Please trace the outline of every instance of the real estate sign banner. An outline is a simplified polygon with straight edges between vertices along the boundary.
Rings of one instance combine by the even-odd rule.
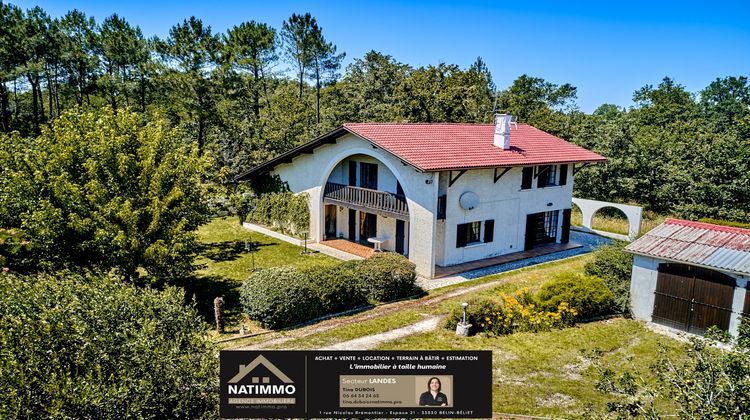
[[[227,350],[220,353],[220,373],[221,385],[220,416],[224,418],[355,417],[403,418],[410,417],[490,418],[492,394],[492,351],[235,351]]]

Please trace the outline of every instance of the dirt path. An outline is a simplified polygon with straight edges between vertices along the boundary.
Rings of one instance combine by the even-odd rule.
[[[245,346],[229,347],[232,349],[262,349],[278,345],[290,341],[326,331],[343,326],[353,324],[388,315],[401,310],[430,306],[455,297],[490,288],[509,282],[510,277],[501,279],[469,287],[460,288],[434,297],[427,296],[415,301],[412,300],[392,303],[379,306],[360,315],[345,319],[332,318],[307,327],[276,333],[270,339],[263,342]]]
[[[351,340],[338,343],[322,348],[322,350],[365,350],[373,348],[382,343],[404,337],[414,334],[429,331],[435,329],[439,324],[442,318],[441,316],[433,316],[414,324],[377,334],[366,336]]]

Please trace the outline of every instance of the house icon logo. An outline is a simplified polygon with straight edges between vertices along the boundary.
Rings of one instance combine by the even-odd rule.
[[[304,417],[306,396],[306,361],[305,354],[300,352],[291,353],[275,351],[248,351],[225,350],[220,352],[220,412],[222,418],[295,417]]]
[[[230,384],[236,384],[243,380],[250,373],[259,366],[263,366],[279,380],[285,384],[291,384],[294,382],[277,367],[262,355],[258,355],[251,363],[244,365],[239,365],[239,372],[227,382]],[[271,378],[268,376],[251,376],[251,384],[269,384]]]

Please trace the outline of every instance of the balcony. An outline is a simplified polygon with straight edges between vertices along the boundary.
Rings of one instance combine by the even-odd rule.
[[[407,203],[404,195],[395,194],[387,192],[328,182],[325,187],[323,197],[323,203],[339,205],[367,212],[408,221],[409,215]]]

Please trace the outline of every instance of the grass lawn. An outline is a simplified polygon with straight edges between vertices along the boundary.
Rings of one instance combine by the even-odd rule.
[[[659,343],[666,345],[671,353],[679,354],[680,343],[650,331],[636,321],[615,318],[610,320],[581,324],[575,327],[543,333],[524,333],[495,337],[482,335],[466,338],[457,337],[454,332],[443,328],[423,334],[418,334],[383,344],[378,349],[386,350],[429,349],[452,350],[493,350],[493,411],[497,413],[507,413],[551,417],[579,417],[588,409],[603,415],[607,403],[614,397],[596,391],[595,386],[598,375],[581,351],[597,348],[604,351],[602,363],[618,372],[629,371],[649,382],[654,382],[651,366],[655,363]],[[657,408],[662,412],[669,413],[673,411],[669,401],[663,400],[657,402]]]
[[[481,335],[462,339],[442,327],[430,332],[415,335],[383,344],[378,349],[414,350],[419,349],[467,350],[493,350],[493,412],[554,417],[579,417],[588,408],[601,414],[612,397],[599,392],[594,388],[598,375],[581,350],[601,349],[604,353],[602,362],[620,372],[626,369],[639,374],[644,380],[653,381],[651,365],[656,361],[659,343],[666,345],[670,352],[679,352],[681,343],[646,329],[641,323],[620,318],[582,324],[575,327],[543,333],[525,333],[496,337]],[[399,311],[288,341],[271,348],[279,349],[302,348],[316,348],[386,331],[415,323],[430,315],[446,315],[462,302],[473,298],[495,296],[502,292],[509,293],[524,287],[535,289],[556,275],[571,271],[580,272],[591,256],[587,255],[486,277],[471,282],[430,291],[428,295]],[[447,297],[462,287],[477,286],[498,280],[499,284],[458,296]],[[666,412],[673,412],[669,401],[659,401],[657,407]]]
[[[479,297],[495,296],[502,292],[509,293],[524,287],[528,287],[533,290],[539,287],[545,281],[559,274],[571,271],[582,271],[584,265],[592,256],[586,255],[569,259],[526,268],[520,270],[493,275],[467,282],[429,291],[428,295],[420,299],[408,307],[387,315],[354,323],[350,323],[337,328],[295,339],[273,347],[277,349],[288,349],[292,348],[307,349],[313,349],[323,347],[328,345],[361,337],[380,333],[419,322],[426,316],[447,314],[455,307],[459,307],[462,302]],[[443,299],[439,298],[457,290],[463,288],[481,285],[494,281],[501,281],[502,283],[482,290],[459,296]],[[341,317],[342,321],[350,317]],[[434,299],[440,301],[430,302]]]
[[[607,207],[607,210],[598,211],[594,216],[592,220],[592,229],[607,232],[625,235],[629,234],[629,224],[625,215],[618,210],[613,210]],[[664,221],[667,216],[651,213],[653,212],[644,212],[641,223],[640,230],[641,234],[649,231]],[[571,225],[580,227],[583,223],[582,214],[579,208],[574,205],[571,214]]]
[[[236,332],[241,320],[241,312],[239,306],[239,287],[252,271],[254,257],[255,268],[265,268],[290,265],[302,268],[322,264],[335,264],[337,260],[321,254],[302,255],[302,248],[258,233],[252,232],[240,226],[235,217],[212,219],[209,223],[200,227],[197,234],[202,247],[195,262],[200,268],[193,277],[186,279],[183,285],[187,292],[195,295],[197,306],[208,322],[213,322],[213,299],[218,296],[224,296],[227,331],[228,336]],[[253,245],[254,255],[246,249],[246,241]]]

